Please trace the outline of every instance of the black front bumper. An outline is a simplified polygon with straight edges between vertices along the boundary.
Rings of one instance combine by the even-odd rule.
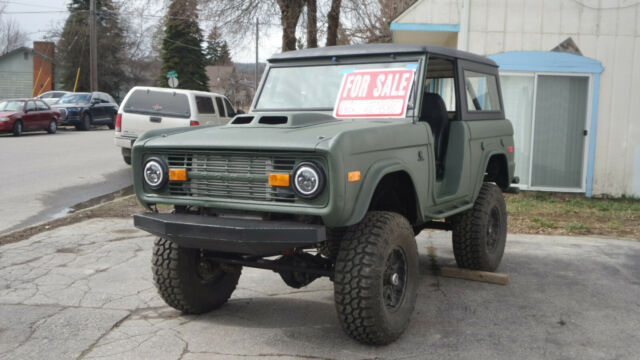
[[[248,219],[225,218],[184,214],[150,213],[134,214],[134,225],[139,228],[155,235],[169,239],[184,247],[231,253],[258,255],[274,255],[288,249],[299,247],[309,247],[326,240],[326,231],[325,226],[283,221],[268,221]]]

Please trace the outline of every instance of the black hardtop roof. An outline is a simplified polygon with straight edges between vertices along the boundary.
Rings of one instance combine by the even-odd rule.
[[[268,61],[275,62],[299,59],[320,58],[345,57],[372,55],[399,54],[412,53],[427,53],[457,58],[497,67],[497,64],[492,60],[482,56],[467,52],[444,47],[409,44],[359,44],[357,45],[332,46],[317,48],[312,48],[286,52],[273,55]]]

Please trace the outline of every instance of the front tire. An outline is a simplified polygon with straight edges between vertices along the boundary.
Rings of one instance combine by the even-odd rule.
[[[112,115],[110,120],[108,124],[107,123],[108,128],[113,130],[114,128],[115,130],[115,115]]]
[[[17,137],[21,136],[23,131],[23,126],[22,121],[19,120],[15,122],[13,128],[13,135]]]
[[[349,227],[344,235],[335,265],[334,296],[339,320],[345,332],[356,340],[366,344],[382,345],[390,343],[398,339],[407,327],[414,309],[419,278],[419,268],[417,247],[412,228],[407,220],[397,213],[372,211],[368,213],[360,223]]]
[[[223,269],[220,265],[203,259],[200,250],[181,247],[170,240],[162,238],[157,238],[154,243],[152,262],[153,277],[159,294],[168,305],[186,314],[201,314],[218,308],[227,302],[237,285],[241,271],[240,267],[231,269],[238,271],[231,272],[227,269]]]
[[[484,183],[472,208],[456,216],[452,220],[453,225],[452,238],[454,254],[457,265],[462,268],[486,271],[494,271],[498,268],[504,253],[507,231],[507,213],[504,197],[499,187],[492,183]]]
[[[86,131],[90,130],[91,122],[91,117],[88,113],[83,113],[81,116],[80,122],[76,127],[77,130]]]
[[[53,118],[50,122],[48,127],[46,131],[50,134],[55,134],[57,131],[57,121],[54,119]]]

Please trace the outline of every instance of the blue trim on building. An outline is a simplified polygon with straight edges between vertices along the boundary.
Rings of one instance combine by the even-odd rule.
[[[594,74],[592,103],[591,116],[591,124],[589,132],[589,137],[588,162],[587,167],[586,190],[586,197],[592,197],[593,193],[593,182],[594,164],[596,148],[597,120],[598,121],[599,96],[600,78],[600,73]]]
[[[514,51],[487,56],[493,60],[500,66],[500,70],[509,71],[550,72],[585,73],[598,74],[604,71],[601,63],[596,60],[574,54],[558,52],[544,51]]]
[[[487,56],[496,62],[502,71],[545,72],[574,73],[587,73],[593,75],[591,122],[589,132],[589,141],[587,171],[586,182],[586,197],[592,197],[593,193],[593,179],[597,132],[600,75],[604,69],[599,61],[582,56],[568,53],[544,51],[514,51]]]
[[[421,31],[444,32],[460,32],[460,25],[456,24],[432,24],[410,23],[400,23],[392,22],[390,25],[390,29],[393,31]]]

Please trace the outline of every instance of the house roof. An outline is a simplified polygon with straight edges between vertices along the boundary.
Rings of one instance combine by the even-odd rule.
[[[53,63],[55,63],[54,59],[40,52],[35,50],[32,48],[24,46],[17,48],[6,53],[2,55],[0,55],[0,60],[1,58],[10,56],[16,53],[23,52],[28,52],[39,56]]]
[[[493,66],[497,66],[494,61],[485,57],[468,52],[437,46],[432,46],[408,44],[359,44],[357,45],[333,46],[318,48],[312,48],[286,52],[273,55],[268,61],[271,62],[276,62],[299,59],[316,58],[349,57],[371,55],[402,54],[409,53],[427,53],[457,58]]]

